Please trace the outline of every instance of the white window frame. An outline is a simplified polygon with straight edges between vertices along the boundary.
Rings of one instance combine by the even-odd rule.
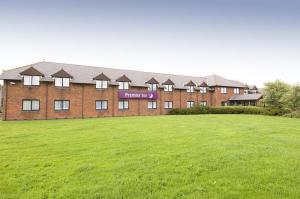
[[[104,80],[96,80],[96,89],[107,89],[108,87],[108,81]]]
[[[200,87],[200,93],[204,94],[207,93],[207,87]]]
[[[96,100],[95,104],[96,108],[95,106],[96,110],[107,110],[108,108],[108,100]],[[97,103],[100,103],[100,107],[98,109]]]
[[[23,100],[22,101],[22,111],[39,111],[40,109],[40,100],[36,99],[25,99]],[[29,109],[23,109],[27,106],[24,106],[24,103],[27,103],[25,102],[29,103]],[[37,108],[35,108],[33,102],[37,102]]]
[[[55,87],[69,87],[70,85],[70,78],[63,78],[55,77],[54,82],[55,80]]]
[[[207,106],[207,101],[200,101],[200,105],[203,106]]]
[[[39,86],[40,84],[40,76],[34,76],[24,75],[23,78],[23,84],[26,86]]]
[[[118,104],[119,111],[120,110],[128,110],[129,108],[129,101],[127,100],[120,100]]]
[[[187,101],[187,108],[190,108],[194,107],[195,103],[194,101]]]
[[[151,91],[157,91],[157,84],[148,84],[148,90]]]
[[[193,93],[194,91],[194,86],[188,86],[187,91],[189,93]]]
[[[119,84],[119,90],[128,90],[129,88],[129,82],[118,82]]]
[[[157,109],[157,101],[148,101],[148,109]]]
[[[173,90],[173,85],[164,85],[164,91],[167,92],[172,92]]]
[[[227,94],[227,87],[221,87],[221,94]]]
[[[173,101],[165,101],[164,104],[164,108],[167,109],[172,109],[173,107]]]
[[[69,111],[70,109],[70,100],[54,100],[54,110],[57,111]],[[56,103],[59,103],[59,108],[56,107]],[[68,108],[65,108],[66,103],[68,106]]]
[[[240,89],[238,88],[234,88],[234,94],[240,94]]]

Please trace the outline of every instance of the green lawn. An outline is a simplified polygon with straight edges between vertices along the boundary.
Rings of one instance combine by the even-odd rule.
[[[106,198],[110,199],[117,198],[217,198],[300,198],[300,120],[280,117],[257,116],[251,115],[201,115],[197,116],[168,116],[107,118],[76,120],[31,121],[13,122],[0,122],[0,198]]]

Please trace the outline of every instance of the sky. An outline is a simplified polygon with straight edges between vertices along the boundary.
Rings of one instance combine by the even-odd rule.
[[[265,82],[280,79],[292,84],[300,82],[300,0],[294,0],[180,0],[110,0],[106,1],[96,0],[77,1],[73,0],[49,0],[37,1],[33,0],[19,1],[12,0],[6,1],[0,0],[0,70],[5,70],[42,61],[48,61],[106,67],[176,74],[198,76],[217,74],[229,79],[237,80],[262,87]]]

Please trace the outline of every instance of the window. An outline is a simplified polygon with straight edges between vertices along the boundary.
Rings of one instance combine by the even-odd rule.
[[[221,87],[221,93],[223,94],[227,94],[227,88],[225,87]]]
[[[222,103],[221,101],[221,105],[224,106],[228,106],[228,102],[223,101]]]
[[[173,108],[173,102],[171,101],[165,101],[164,103],[164,107],[165,109],[169,109]]]
[[[157,102],[155,101],[148,101],[148,109],[156,109],[157,107]]]
[[[128,90],[129,88],[129,82],[119,82],[119,90]]]
[[[200,87],[200,93],[204,93],[202,94],[207,93],[207,87]]]
[[[55,100],[54,107],[55,105],[54,109],[57,111],[64,111],[69,110],[70,101],[68,100]]]
[[[244,90],[244,94],[248,94],[249,92],[249,90]]]
[[[122,110],[129,109],[129,101],[125,100],[121,100],[123,101],[119,101],[119,109]]]
[[[108,106],[108,101],[106,100],[97,100],[96,103],[96,110],[107,110]]]
[[[55,86],[58,87],[69,87],[69,83],[70,79],[68,78],[55,78]]]
[[[207,106],[207,101],[201,101],[200,104],[202,106]]]
[[[148,84],[148,90],[151,91],[156,91],[157,89],[157,84]]]
[[[38,100],[23,100],[22,106],[22,110],[25,111],[39,111],[40,107],[40,101]]]
[[[40,85],[40,76],[25,76],[23,77],[24,83],[24,85],[29,86],[36,86]]]
[[[187,101],[187,108],[190,108],[194,106],[194,101]]]
[[[164,91],[169,92],[171,92],[173,89],[173,85],[164,85]]]
[[[240,93],[240,89],[238,88],[234,88],[234,94],[239,94]]]
[[[189,93],[195,92],[194,91],[194,87],[192,86],[188,86],[187,91]]]
[[[96,88],[99,89],[104,89],[108,88],[108,81],[101,80],[97,80],[96,83]]]

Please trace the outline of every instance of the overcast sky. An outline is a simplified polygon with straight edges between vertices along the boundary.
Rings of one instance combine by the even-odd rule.
[[[94,1],[48,0],[4,1],[0,0],[0,69],[4,70],[29,64],[44,60],[50,61],[97,66],[199,76],[216,74],[229,78],[260,86],[267,81],[279,79],[292,83],[300,82],[300,0],[294,0],[194,0],[122,0]]]

